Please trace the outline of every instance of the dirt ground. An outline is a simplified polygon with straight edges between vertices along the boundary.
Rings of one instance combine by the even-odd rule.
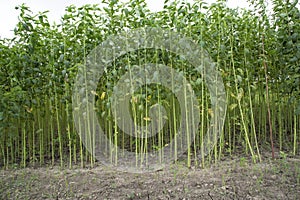
[[[204,169],[198,168],[188,168],[180,162],[172,165],[162,170],[156,172],[137,174],[114,171],[100,164],[91,169],[82,169],[78,168],[72,169],[61,169],[57,167],[32,168],[4,170],[0,170],[0,199],[112,199],[202,199],[206,200],[229,199],[285,199],[300,199],[300,158],[283,158],[275,160],[265,159],[262,163],[252,164],[246,158],[227,159]]]

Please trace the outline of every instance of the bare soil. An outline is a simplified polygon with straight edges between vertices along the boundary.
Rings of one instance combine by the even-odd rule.
[[[62,169],[59,167],[50,167],[0,170],[0,199],[107,199],[205,199],[211,200],[224,199],[285,199],[300,199],[300,158],[293,157],[274,160],[266,159],[260,163],[253,164],[244,158],[239,158],[221,161],[211,166],[204,169],[198,168],[188,168],[181,162],[174,164],[160,171],[149,173],[137,174],[114,171],[100,164],[93,168],[86,168]]]

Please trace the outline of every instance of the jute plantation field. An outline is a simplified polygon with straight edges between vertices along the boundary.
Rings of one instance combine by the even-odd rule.
[[[143,0],[131,0],[127,2],[103,0],[101,5],[67,6],[59,23],[49,23],[46,11],[34,13],[24,4],[15,6],[20,13],[12,39],[0,38],[0,199],[300,199],[300,13],[298,1],[272,0],[272,10],[267,10],[267,1],[251,0],[252,9],[231,9],[226,6],[226,1],[220,0],[210,5],[203,1],[186,2],[165,0],[163,11],[151,12]]]

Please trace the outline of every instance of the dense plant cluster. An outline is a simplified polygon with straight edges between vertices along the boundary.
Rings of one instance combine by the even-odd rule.
[[[46,12],[33,14],[25,4],[16,7],[20,12],[19,21],[14,30],[15,35],[13,39],[0,39],[0,166],[8,166],[14,162],[25,166],[30,163],[54,163],[58,159],[61,165],[67,164],[71,167],[73,163],[80,162],[82,166],[87,162],[93,164],[94,160],[82,145],[74,127],[72,116],[72,89],[79,65],[84,64],[87,54],[109,36],[127,30],[148,26],[170,29],[190,37],[210,54],[222,76],[226,89],[228,107],[224,130],[214,150],[208,155],[208,160],[219,159],[225,154],[231,154],[239,147],[243,147],[246,153],[250,153],[254,161],[260,160],[260,150],[272,144],[280,151],[299,153],[300,141],[299,137],[300,127],[300,10],[296,7],[297,1],[293,3],[287,0],[273,0],[273,10],[271,14],[266,11],[266,6],[262,0],[250,1],[255,8],[251,10],[239,10],[226,7],[225,1],[220,0],[209,6],[203,1],[196,1],[192,4],[181,1],[166,1],[163,10],[159,12],[152,12],[148,9],[144,0],[132,0],[126,4],[116,0],[111,1],[103,0],[104,8],[97,5],[86,5],[82,7],[68,6],[59,24],[49,24]],[[146,109],[159,99],[168,110],[168,117],[170,121],[164,129],[165,134],[164,138],[152,138],[146,146],[141,140],[120,134],[113,125],[109,103],[109,97],[118,78],[127,71],[126,66],[149,62],[154,62],[172,66],[177,70],[181,70],[190,82],[199,98],[203,113],[203,124],[210,120],[210,101],[205,85],[193,68],[176,55],[163,51],[154,51],[150,49],[130,53],[114,62],[103,78],[99,80],[98,89],[95,93],[100,123],[104,126],[109,138],[122,147],[136,152],[145,147],[159,148],[167,144],[172,138],[173,127],[171,122],[176,122],[177,104],[176,98],[167,89],[152,85],[138,91],[134,98],[137,122],[141,124],[147,122]],[[206,155],[197,156],[203,145],[200,140],[205,132],[199,132],[193,145],[193,153],[189,152],[189,157],[193,157],[204,166]]]

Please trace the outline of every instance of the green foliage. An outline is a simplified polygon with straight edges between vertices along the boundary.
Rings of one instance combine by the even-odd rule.
[[[281,0],[273,0],[274,7],[272,15],[268,15],[263,1],[251,1],[255,10],[241,10],[228,8],[222,0],[209,6],[203,1],[196,1],[192,4],[184,1],[166,1],[162,11],[152,12],[148,9],[144,0],[132,0],[123,4],[117,0],[112,1],[102,0],[104,7],[97,5],[85,5],[78,8],[72,5],[65,9],[65,13],[58,24],[49,24],[46,11],[35,14],[24,4],[16,7],[20,12],[19,21],[14,30],[15,35],[13,39],[0,39],[0,153],[0,166],[18,162],[33,162],[37,157],[43,163],[45,158],[51,158],[52,162],[60,157],[61,164],[67,159],[63,154],[69,154],[70,167],[72,162],[94,161],[83,149],[72,123],[71,97],[72,89],[79,65],[83,64],[88,53],[112,34],[117,34],[121,31],[148,26],[170,29],[192,38],[203,48],[208,51],[222,75],[226,88],[229,108],[224,132],[220,141],[220,151],[214,149],[215,153],[223,154],[223,146],[229,146],[230,152],[235,149],[237,143],[245,145],[245,152],[254,148],[259,156],[257,141],[268,143],[268,128],[265,91],[266,83],[263,62],[268,65],[267,75],[269,82],[270,101],[273,120],[273,129],[280,129],[275,134],[275,141],[280,144],[280,150],[289,149],[294,145],[294,153],[299,152],[300,106],[300,12],[295,3]],[[202,77],[182,58],[169,52],[146,49],[128,53],[114,61],[98,84],[98,88],[94,95],[99,109],[98,116],[109,137],[118,132],[118,138],[113,141],[119,145],[134,151],[138,147],[142,152],[141,141],[129,136],[124,137],[121,131],[114,128],[109,102],[109,96],[120,76],[128,71],[128,66],[149,62],[164,64],[182,72],[189,81],[198,97],[204,112],[204,129],[210,118],[210,106],[208,93],[202,82]],[[173,136],[174,128],[171,124],[180,119],[170,113],[178,114],[177,102],[167,89],[149,85],[148,89],[142,88],[136,93],[134,105],[139,124],[148,123],[146,114],[151,106],[161,99],[165,107],[169,109],[167,115],[169,122],[163,131],[166,137],[162,143],[157,143],[162,138],[153,138],[148,145],[159,148],[165,145]],[[195,152],[201,149],[201,132],[194,143]]]

